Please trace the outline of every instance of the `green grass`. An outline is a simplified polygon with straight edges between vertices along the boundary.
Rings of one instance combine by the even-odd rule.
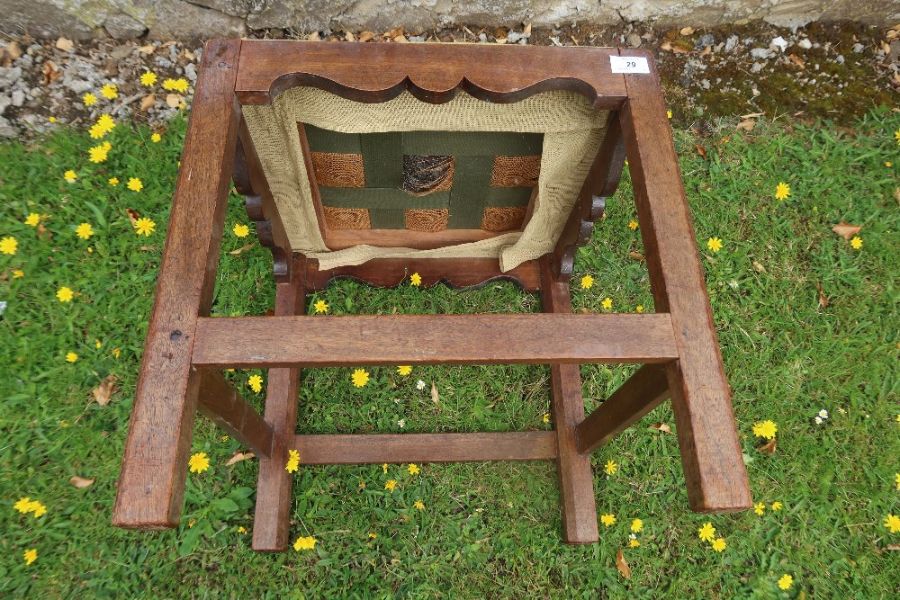
[[[0,531],[0,595],[10,597],[359,597],[780,598],[888,598],[897,587],[897,535],[883,526],[885,515],[900,513],[893,475],[900,470],[897,361],[897,173],[900,157],[894,135],[900,115],[875,111],[851,129],[763,124],[748,135],[726,127],[706,139],[679,133],[678,144],[753,492],[756,501],[785,503],[781,512],[704,516],[689,512],[675,436],[648,428],[653,423],[675,424],[666,404],[594,455],[597,508],[619,518],[595,546],[562,545],[556,473],[551,463],[426,465],[414,478],[402,466],[302,467],[294,481],[291,536],[314,535],[319,542],[312,553],[255,554],[239,526],[251,528],[256,461],[224,464],[240,446],[200,418],[192,446],[212,458],[210,471],[189,476],[182,527],[170,532],[126,532],[110,527],[110,515],[184,129],[177,121],[155,145],[146,129],[115,128],[109,161],[98,166],[86,162],[87,134],[65,129],[32,143],[0,144],[0,235],[18,239],[18,253],[0,256],[0,299],[9,303],[0,320]],[[550,383],[546,367],[418,367],[405,379],[389,367],[371,368],[372,380],[361,391],[351,387],[349,369],[325,369],[304,374],[297,429],[308,432],[532,430],[546,428]],[[639,234],[626,226],[635,215],[627,173],[590,245],[579,252],[576,268],[597,278],[593,289],[573,293],[576,310],[600,311],[605,296],[622,312],[652,306],[646,267],[628,255],[642,250]],[[340,281],[311,299],[327,299],[334,314],[518,312],[539,311],[539,300],[506,282],[460,292],[445,288],[382,290]],[[271,257],[258,244],[237,255],[227,254],[248,242],[229,233],[234,223],[248,223],[238,198],[231,198],[213,312],[220,315],[262,314],[272,306]],[[586,409],[591,410],[623,381],[633,367],[582,366]],[[759,453],[751,425],[766,418],[779,424],[775,454]],[[709,519],[729,544],[720,555],[698,539],[697,528]],[[119,379],[119,389],[105,408],[92,401],[91,390],[110,373]],[[159,228],[149,239],[134,235],[126,208],[155,219]],[[830,230],[840,220],[863,226],[860,252]],[[39,519],[12,510],[22,495],[41,500],[49,512]],[[639,548],[626,548],[632,518],[644,519]],[[22,222],[29,211],[48,214],[43,235]],[[634,577],[625,581],[615,568],[615,554],[622,547]],[[229,375],[258,407],[263,400],[245,385],[251,371]],[[97,234],[86,243],[73,234],[78,223],[91,222]],[[789,201],[775,202],[774,187],[782,179],[793,188]],[[73,303],[60,304],[54,294],[63,284],[78,292]],[[781,593],[774,582],[786,572],[797,580],[790,592]],[[141,177],[146,188],[138,194],[125,189],[127,177]],[[85,490],[69,485],[73,474],[97,480]],[[722,252],[709,253],[704,242],[713,235],[724,240]],[[21,554],[36,547],[40,558],[26,567]],[[614,477],[602,473],[607,459],[621,465]],[[820,427],[812,419],[824,407],[832,416]],[[71,167],[80,175],[72,185],[61,177]],[[400,481],[393,494],[383,490],[388,478]],[[430,383],[440,390],[440,402],[431,402]],[[70,350],[81,356],[73,365],[64,360]],[[105,183],[111,175],[123,180],[117,188]],[[829,300],[820,307],[818,287]]]

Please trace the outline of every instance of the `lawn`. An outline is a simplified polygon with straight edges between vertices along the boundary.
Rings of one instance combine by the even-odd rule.
[[[128,532],[110,526],[112,504],[185,126],[176,118],[155,143],[150,130],[120,122],[106,138],[112,144],[107,161],[89,163],[86,150],[97,143],[83,130],[65,127],[35,141],[0,143],[0,238],[15,238],[15,252],[0,254],[0,300],[7,303],[0,319],[0,531],[0,595],[7,597],[478,598],[492,597],[889,598],[897,591],[899,534],[884,524],[888,515],[900,515],[897,282],[900,113],[874,111],[851,127],[762,121],[748,133],[726,120],[706,138],[680,130],[676,137],[753,493],[761,514],[700,515],[689,512],[670,407],[664,404],[593,456],[598,512],[616,516],[596,545],[570,546],[561,543],[556,473],[552,463],[424,465],[413,475],[406,466],[303,467],[295,474],[291,533],[316,538],[315,549],[263,555],[250,550],[256,461],[226,462],[244,448],[199,418],[192,449],[210,456],[210,469],[189,475],[182,526],[167,532]],[[354,388],[348,368],[306,372],[299,399],[299,432],[396,432],[548,429],[549,370],[539,366],[506,367],[417,367],[403,377],[392,367],[370,368],[367,386]],[[653,310],[639,233],[628,226],[635,214],[627,172],[592,240],[577,256],[573,302],[579,311],[620,311]],[[466,291],[405,285],[388,291],[342,280],[308,301],[326,300],[331,314],[517,312],[539,311],[539,300],[506,282]],[[259,315],[272,307],[271,257],[254,238],[234,235],[233,226],[250,223],[236,194],[229,207],[213,312],[218,315]],[[633,371],[633,367],[583,366],[585,408],[592,410]],[[263,400],[247,383],[257,371],[238,371],[227,375],[257,407]],[[778,426],[774,451],[753,433],[754,424],[770,419]],[[831,229],[840,221],[859,226],[860,249]],[[727,546],[719,553],[697,531],[709,521]],[[91,392],[114,375],[116,388],[105,406]],[[23,496],[40,502],[47,514],[21,513],[14,507]],[[626,580],[615,567],[620,548],[633,574]],[[156,223],[149,235],[138,235],[134,222],[143,217]],[[781,202],[773,197],[778,182],[790,184],[790,196]],[[629,536],[634,518],[643,520],[634,548]],[[71,302],[57,299],[61,286],[73,290]],[[776,584],[786,573],[794,579],[786,592]],[[577,285],[585,273],[596,279],[588,290]],[[88,240],[75,233],[82,222],[91,225]],[[72,476],[94,481],[85,488],[71,484]],[[129,178],[141,179],[141,191],[127,189]],[[723,242],[717,253],[706,246],[711,237]],[[33,548],[38,557],[28,565],[23,553]],[[619,468],[607,475],[608,460]]]

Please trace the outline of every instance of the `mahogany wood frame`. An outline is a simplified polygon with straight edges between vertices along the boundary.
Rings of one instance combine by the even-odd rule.
[[[305,464],[555,459],[558,465],[565,541],[588,544],[599,539],[589,454],[667,398],[672,398],[690,506],[697,511],[735,511],[752,503],[702,271],[657,74],[650,53],[629,49],[626,55],[647,57],[651,74],[612,74],[609,59],[618,49],[424,44],[372,44],[215,40],[206,45],[178,179],[112,518],[116,526],[146,529],[173,527],[179,523],[194,415],[198,408],[258,454],[260,461],[253,548],[278,552],[288,546],[291,476],[284,469],[288,449],[298,449]],[[513,102],[543,90],[565,89],[584,94],[598,108],[612,111],[606,137],[554,252],[502,274],[495,259],[380,259],[327,271],[292,250],[240,111],[241,104],[262,104],[294,85],[313,85],[363,103],[385,101],[406,90],[425,102],[446,102],[459,90],[493,102]],[[554,431],[464,434],[349,435],[297,435],[295,429],[300,367],[375,364],[485,364],[498,362],[550,364]],[[627,155],[657,314],[572,315],[568,283],[577,246],[586,242],[616,185]],[[305,296],[337,277],[352,277],[380,286],[395,285],[417,270],[426,284],[477,285],[496,278],[513,279],[528,291],[540,291],[544,315],[306,317]],[[275,317],[208,318],[231,176],[264,243],[274,252]],[[595,362],[645,364],[616,392],[585,419],[578,364]],[[265,415],[259,416],[222,377],[217,368],[252,366],[269,368]]]

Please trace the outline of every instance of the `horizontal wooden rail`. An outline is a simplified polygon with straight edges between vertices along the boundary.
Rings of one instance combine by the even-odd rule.
[[[554,459],[557,455],[556,433],[549,431],[528,432],[413,434],[374,434],[296,435],[294,448],[300,452],[301,462],[308,465],[331,464],[402,463],[535,460]]]
[[[235,367],[317,367],[363,365],[427,364],[596,363],[645,363],[668,362],[678,357],[669,314],[491,314],[487,315],[396,315],[376,316],[204,318],[199,320],[192,361],[198,366]]]

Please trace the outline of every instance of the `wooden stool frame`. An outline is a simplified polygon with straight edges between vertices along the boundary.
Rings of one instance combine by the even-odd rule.
[[[174,527],[179,523],[195,413],[198,408],[260,457],[253,548],[264,552],[288,548],[291,475],[284,470],[288,449],[299,449],[303,465],[556,459],[560,482],[565,542],[594,543],[599,537],[589,454],[668,398],[672,399],[689,502],[695,512],[737,511],[752,506],[749,488],[701,266],[654,61],[647,51],[598,48],[493,46],[438,44],[369,44],[239,40],[213,40],[206,45],[195,94],[123,460],[112,522],[119,527],[154,529]],[[554,252],[501,274],[497,259],[376,259],[359,266],[319,270],[316,262],[292,251],[242,116],[241,104],[267,104],[279,93],[295,85],[312,85],[360,102],[383,102],[407,90],[425,102],[442,103],[461,89],[481,99],[507,104],[545,90],[572,90],[588,97],[596,108],[611,111],[606,137]],[[301,367],[419,364],[490,364],[538,363],[551,365],[553,431],[451,434],[297,435],[295,426]],[[585,243],[616,185],[627,155],[656,310],[655,314],[572,314],[569,286],[576,246]],[[333,277],[350,277],[379,286],[395,286],[416,270],[427,286],[442,280],[454,286],[474,286],[500,277],[515,280],[526,290],[541,292],[543,314],[345,316],[306,317],[305,294],[324,288]],[[263,243],[273,250],[276,291],[274,317],[209,318],[230,182],[233,178]],[[641,368],[585,419],[579,363],[642,363]],[[269,368],[265,415],[258,415],[220,374],[223,368]],[[617,54],[647,58],[651,74],[613,74],[609,57]]]

